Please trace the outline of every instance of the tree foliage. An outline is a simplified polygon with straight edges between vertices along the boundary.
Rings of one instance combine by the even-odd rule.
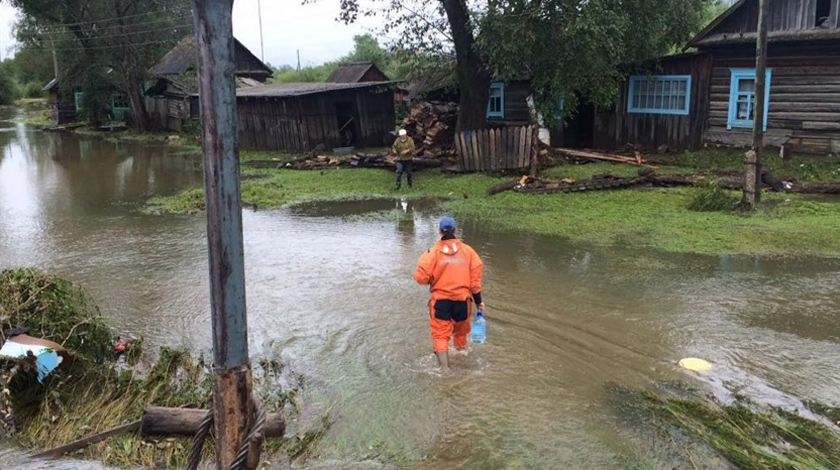
[[[20,91],[17,83],[14,78],[13,63],[7,59],[7,60],[0,62],[0,105],[11,105],[20,95]]]
[[[455,54],[460,68],[464,54],[474,50],[473,66],[481,67],[497,80],[530,79],[536,104],[543,115],[552,115],[559,111],[560,102],[565,102],[565,115],[572,115],[582,99],[597,105],[610,105],[615,99],[620,82],[632,66],[669,53],[679,47],[708,20],[710,10],[720,2],[713,0],[491,0],[468,3],[464,0],[341,0],[343,22],[353,22],[361,16],[383,15],[384,32],[395,35],[402,48],[421,56],[445,59]],[[455,47],[460,30],[465,28],[475,34],[473,43],[459,50]],[[454,23],[447,11],[453,5],[467,7],[469,18]],[[459,85],[462,92],[472,84],[463,83],[463,73]],[[471,105],[483,107],[487,104],[475,100]]]
[[[145,130],[149,125],[143,104],[143,85],[148,69],[179,40],[192,32],[192,18],[189,0],[9,0],[23,15],[16,28],[17,40],[26,48],[47,52],[54,49],[58,52],[61,88],[65,94],[84,88],[88,91],[110,95],[115,89],[125,94],[132,107],[132,123],[139,129]],[[107,102],[107,96],[98,97],[86,96],[86,102]],[[105,80],[97,84],[89,80]],[[93,112],[90,116],[98,116],[99,112]]]
[[[287,64],[281,67],[272,67],[275,73],[274,83],[323,82],[341,63],[354,62],[372,62],[391,79],[399,79],[405,70],[400,64],[400,56],[395,52],[381,46],[376,38],[370,34],[354,35],[354,49],[348,54],[335,61],[327,62],[321,65],[304,67],[299,71]]]

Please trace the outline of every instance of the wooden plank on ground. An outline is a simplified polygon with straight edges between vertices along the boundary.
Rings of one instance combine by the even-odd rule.
[[[69,453],[97,443],[115,436],[130,432],[135,432],[140,430],[142,421],[136,421],[92,436],[91,436],[51,449],[33,456],[33,458],[57,458]]]

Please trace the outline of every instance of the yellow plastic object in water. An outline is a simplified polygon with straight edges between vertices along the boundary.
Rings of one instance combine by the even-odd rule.
[[[699,372],[704,372],[709,370],[712,368],[712,364],[705,360],[697,358],[685,358],[680,360],[678,364],[681,367],[692,371]]]

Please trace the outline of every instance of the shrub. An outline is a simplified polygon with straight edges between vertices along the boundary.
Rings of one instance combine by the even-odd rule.
[[[27,98],[39,98],[43,96],[43,85],[38,82],[33,81],[25,84],[23,88],[23,96]]]
[[[715,183],[710,183],[695,194],[692,198],[688,206],[688,210],[700,212],[729,211],[733,209],[735,201],[725,189]]]

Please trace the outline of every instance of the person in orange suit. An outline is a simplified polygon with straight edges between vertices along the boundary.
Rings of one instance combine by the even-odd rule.
[[[449,342],[452,338],[456,349],[463,350],[467,347],[467,338],[470,331],[471,300],[477,304],[479,311],[484,309],[481,292],[483,269],[483,262],[474,249],[457,238],[457,227],[454,218],[446,216],[441,219],[439,225],[441,238],[439,242],[420,256],[416,270],[413,276],[419,285],[430,285],[431,298],[429,302],[430,327],[434,350],[441,368],[448,368]]]

